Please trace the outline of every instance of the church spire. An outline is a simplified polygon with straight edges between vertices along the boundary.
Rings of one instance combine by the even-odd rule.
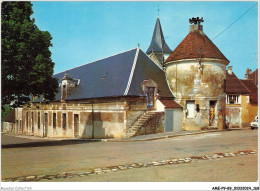
[[[152,51],[155,52],[165,53],[169,53],[173,52],[171,50],[166,43],[164,37],[160,22],[159,17],[157,17],[156,25],[155,26],[152,39],[149,47],[147,51],[145,52],[148,54],[152,52]],[[163,50],[162,48],[163,46]]]
[[[148,54],[146,55],[156,54],[157,59],[159,59],[160,64],[163,64],[164,60],[170,55],[172,51],[168,46],[165,41],[163,33],[160,22],[159,17],[157,17],[156,24],[154,30],[152,39],[149,47],[146,52]]]

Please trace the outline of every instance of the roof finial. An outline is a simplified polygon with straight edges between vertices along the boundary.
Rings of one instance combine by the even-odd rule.
[[[140,48],[140,44],[138,42],[138,48]]]
[[[73,79],[69,76],[68,71],[69,70],[66,70],[63,78],[61,79],[64,80],[71,80]]]
[[[159,4],[158,6],[158,10],[157,8],[158,14],[158,18],[159,16],[159,11],[160,13]]]

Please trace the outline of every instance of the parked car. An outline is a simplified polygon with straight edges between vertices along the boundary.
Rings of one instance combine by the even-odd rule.
[[[251,129],[254,130],[256,128],[258,128],[258,116],[256,116],[254,120],[254,122],[253,120],[250,124]]]

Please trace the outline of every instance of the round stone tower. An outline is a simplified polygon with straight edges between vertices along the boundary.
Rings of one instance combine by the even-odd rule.
[[[183,118],[183,130],[223,129],[225,125],[225,102],[226,96],[225,92],[226,72],[226,67],[229,63],[229,61],[203,32],[203,26],[199,23],[203,22],[203,18],[199,19],[198,17],[189,20],[191,24],[189,33],[185,38],[170,55],[165,62],[165,69],[168,83],[172,91],[176,98],[176,101],[183,106],[184,117]]]

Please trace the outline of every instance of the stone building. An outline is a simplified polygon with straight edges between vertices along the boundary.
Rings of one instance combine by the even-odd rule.
[[[163,108],[169,105],[177,108],[177,111],[183,107],[173,101],[174,98],[168,86],[164,71],[147,56],[139,47],[116,55],[87,64],[53,75],[59,80],[60,90],[57,94],[55,100],[51,102],[40,97],[30,103],[23,106],[22,115],[22,119],[19,118],[21,114],[17,111],[16,120],[16,131],[23,134],[46,137],[81,138],[120,138],[133,136],[137,134],[156,133],[165,131],[165,122],[169,123],[171,115],[164,116],[167,111]],[[164,100],[168,100],[166,106],[163,105]]]
[[[189,33],[184,39],[170,55],[165,62],[165,69],[168,82],[171,89],[178,103],[183,106],[183,130],[193,130],[210,129],[215,128],[220,130],[224,128],[225,124],[225,108],[226,96],[225,91],[226,71],[226,67],[229,63],[229,61],[206,35],[203,31],[203,27],[201,23],[204,19],[194,18],[190,19],[191,24]]]

